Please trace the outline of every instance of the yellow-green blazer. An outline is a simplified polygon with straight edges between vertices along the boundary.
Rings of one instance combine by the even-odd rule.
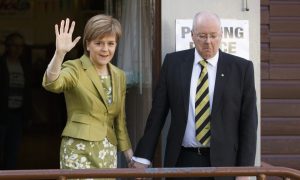
[[[131,148],[131,144],[129,138],[126,125],[125,114],[126,77],[124,72],[115,66],[109,63],[108,66],[111,74],[112,84],[112,104],[107,104],[107,97],[101,83],[100,78],[91,62],[87,56],[83,55],[80,59],[70,60],[63,63],[60,75],[54,82],[48,83],[46,79],[46,72],[43,79],[43,87],[47,90],[56,93],[64,92],[67,110],[68,120],[61,136],[65,136],[82,139],[90,141],[99,141],[107,137],[110,142],[118,147],[118,150],[123,151]]]

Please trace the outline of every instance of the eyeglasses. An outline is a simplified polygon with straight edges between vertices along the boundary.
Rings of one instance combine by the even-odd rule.
[[[216,33],[217,34],[208,34],[200,33],[198,34],[194,34],[194,35],[197,39],[197,40],[201,41],[205,41],[209,39],[208,38],[213,41],[213,40],[217,40],[220,36],[220,35]]]

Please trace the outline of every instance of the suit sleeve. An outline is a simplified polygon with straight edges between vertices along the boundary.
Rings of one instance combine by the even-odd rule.
[[[122,86],[121,91],[121,110],[118,116],[115,125],[116,123],[116,125],[115,129],[118,142],[118,150],[122,151],[129,150],[127,149],[131,148],[131,144],[127,129],[126,123],[125,112],[125,106],[126,88],[126,77],[124,73],[123,73],[121,77],[121,82]]]
[[[169,108],[168,92],[167,83],[168,69],[168,65],[170,60],[168,55],[166,55],[164,62],[161,69],[159,81],[155,91],[152,103],[152,107],[149,115],[147,121],[146,126],[144,132],[144,134],[140,140],[136,148],[135,155],[136,156],[142,158],[148,159],[148,160],[152,161],[161,131],[165,123],[167,114],[168,114]]]
[[[47,75],[46,71],[43,78],[42,86],[47,90],[54,93],[60,93],[72,88],[73,87],[75,87],[78,81],[78,69],[76,65],[74,60],[69,60],[71,61],[67,61],[62,64],[62,68],[59,76],[56,80],[50,83],[47,82],[46,73]]]
[[[254,77],[254,73],[253,62],[249,61],[245,74],[243,92],[242,99],[242,103],[240,119],[239,132],[239,144],[238,157],[237,166],[253,166],[255,161],[256,150],[257,132],[257,127],[258,121],[256,101],[256,95]]]

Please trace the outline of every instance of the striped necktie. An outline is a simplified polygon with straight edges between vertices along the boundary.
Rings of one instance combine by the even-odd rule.
[[[199,62],[201,69],[202,70],[198,79],[197,86],[196,96],[195,105],[195,112],[196,132],[196,138],[202,145],[207,146],[210,141],[211,134],[210,129],[210,121],[211,117],[210,114],[209,91],[208,75],[207,68],[207,60],[203,60]]]

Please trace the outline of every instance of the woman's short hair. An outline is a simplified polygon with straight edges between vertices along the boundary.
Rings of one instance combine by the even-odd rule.
[[[9,34],[5,37],[4,44],[6,47],[7,47],[11,45],[12,45],[12,44],[16,37],[17,38],[22,39],[24,42],[24,40],[23,36],[19,33],[18,32],[14,32]]]
[[[96,15],[89,19],[85,26],[83,37],[83,42],[84,54],[89,55],[89,53],[87,50],[87,42],[88,42],[95,39],[99,37],[101,38],[107,35],[115,35],[116,37],[116,41],[118,42],[122,34],[122,31],[120,22],[116,19],[111,16],[107,15],[105,15],[99,14],[101,15]]]

